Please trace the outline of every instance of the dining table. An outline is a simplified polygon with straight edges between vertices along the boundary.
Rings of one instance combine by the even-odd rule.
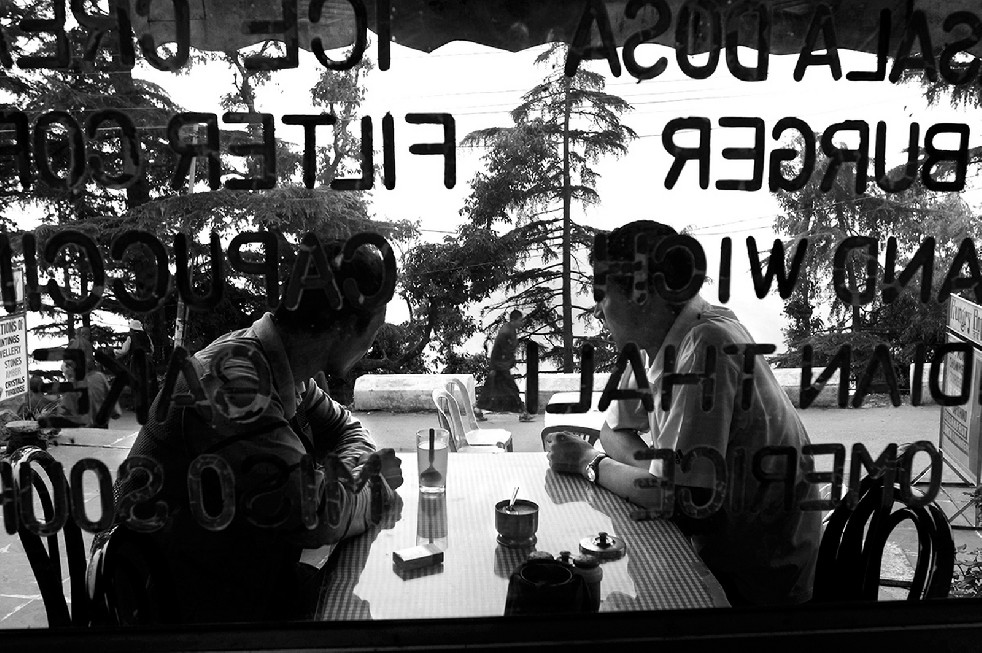
[[[448,461],[445,493],[425,494],[419,492],[417,460],[414,454],[400,454],[405,482],[398,490],[399,500],[383,514],[382,521],[369,531],[341,542],[332,552],[320,590],[316,615],[323,620],[406,619],[503,616],[511,574],[536,550],[558,556],[565,551],[578,556],[580,543],[605,533],[624,542],[623,557],[601,561],[601,611],[642,611],[723,607],[728,605],[723,589],[693,549],[688,539],[671,520],[637,518],[639,511],[629,502],[577,475],[552,472],[545,452],[488,454],[450,453]],[[495,523],[496,503],[511,498],[517,486],[517,498],[539,504],[536,540],[533,546],[511,548],[498,543]],[[395,566],[392,552],[430,543],[443,551],[443,563],[406,571]]]

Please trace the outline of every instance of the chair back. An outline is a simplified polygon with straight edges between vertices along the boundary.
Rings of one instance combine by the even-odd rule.
[[[904,506],[894,510],[893,504],[883,505],[885,487],[882,478],[866,477],[860,482],[858,503],[850,508],[844,500],[826,518],[825,528],[820,545],[813,596],[815,602],[851,600],[877,600],[879,587],[884,583],[880,576],[883,553],[890,534],[905,520],[914,524],[918,539],[918,554],[912,580],[895,583],[908,589],[908,600],[946,597],[950,590],[954,567],[955,548],[950,526],[942,510],[933,502],[923,506]]]
[[[21,509],[18,518],[18,535],[38,585],[50,627],[87,626],[90,621],[90,606],[85,586],[86,555],[80,527],[72,515],[67,481],[62,464],[45,451],[35,446],[26,446],[15,450],[6,461],[10,463],[10,481],[16,492]],[[62,554],[59,544],[59,537],[64,538],[64,552],[70,586],[71,610],[63,590]],[[34,512],[35,498],[42,508],[43,523]],[[52,488],[50,493],[41,473],[46,476]]]
[[[179,622],[178,611],[179,599],[163,556],[149,535],[135,532],[123,525],[116,525],[109,531],[99,534],[93,543],[92,554],[86,575],[86,585],[92,607],[93,623],[101,626],[174,624]]]
[[[458,404],[451,394],[443,388],[433,389],[432,395],[438,414],[438,419],[442,428],[447,428],[450,434],[450,452],[456,452],[467,445],[466,437]]]
[[[573,437],[579,438],[585,441],[592,446],[596,443],[599,438],[599,430],[589,427],[570,425],[565,426],[561,425],[554,425],[543,428],[541,435],[542,446],[544,451],[548,451],[548,443],[557,433],[563,433]]]
[[[446,389],[457,402],[462,416],[462,421],[466,431],[477,431],[479,428],[473,409],[473,403],[463,382],[456,378],[452,378],[446,385]]]

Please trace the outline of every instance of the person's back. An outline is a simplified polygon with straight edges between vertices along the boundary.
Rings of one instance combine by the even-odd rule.
[[[130,332],[130,337],[132,338],[131,353],[140,350],[145,351],[148,358],[152,355],[153,349],[152,344],[147,334],[141,330],[135,330]]]
[[[302,274],[293,274],[278,308],[255,321],[249,328],[224,335],[191,357],[171,389],[155,398],[126,463],[147,469],[117,483],[117,521],[146,533],[139,538],[147,555],[156,555],[169,568],[168,579],[182,599],[177,619],[183,622],[263,621],[303,617],[313,608],[309,592],[318,582],[303,578],[298,563],[303,547],[315,548],[363,533],[379,520],[403,481],[400,463],[392,449],[377,450],[369,434],[349,412],[310,381],[319,373],[342,378],[367,351],[384,321],[385,307],[396,287],[395,260],[387,243],[367,234],[354,237],[377,248],[378,252],[359,246],[350,258],[340,256],[344,242],[321,246],[313,234],[306,235],[296,269],[308,270],[304,255],[318,256],[339,277],[359,279],[359,286],[373,301],[352,298],[349,285],[343,302],[332,301],[323,288],[307,288]],[[152,483],[153,488],[142,496],[132,494]],[[180,403],[172,398],[190,396],[192,401]]]
[[[494,341],[490,355],[491,363],[495,370],[508,372],[516,363],[515,355],[517,347],[517,331],[511,323],[505,323],[499,330]]]
[[[257,526],[243,516],[241,499],[235,501],[237,513],[228,525],[219,529],[206,529],[196,516],[189,500],[189,480],[200,483],[200,507],[209,515],[220,515],[224,506],[215,472],[189,474],[191,463],[202,454],[223,454],[216,448],[223,439],[194,407],[183,407],[172,401],[163,420],[157,420],[158,395],[150,409],[147,422],[142,428],[128,457],[144,456],[153,460],[164,470],[163,485],[157,499],[170,507],[167,527],[149,534],[157,550],[161,552],[171,572],[171,580],[181,591],[180,615],[183,622],[214,622],[280,620],[295,615],[298,606],[289,604],[290,597],[295,595],[295,565],[301,550],[300,545],[291,543],[277,529]],[[258,344],[239,331],[222,338],[194,356],[193,363],[201,378],[206,375],[211,361],[240,344],[254,349]],[[174,394],[190,393],[184,375],[178,377]],[[262,422],[253,425],[260,434]],[[260,499],[256,492],[248,501]],[[269,461],[256,462],[260,465],[270,465]],[[128,490],[121,486],[121,495]]]
[[[87,373],[95,368],[94,347],[91,338],[91,333],[89,328],[85,327],[80,327],[76,333],[75,337],[71,339],[67,347],[69,349],[77,349],[83,352],[84,365]]]
[[[748,346],[755,341],[731,311],[697,300],[698,316],[677,344],[676,370],[700,370],[707,348],[714,347],[718,353],[714,399],[727,411],[686,411],[684,405],[676,404],[664,412],[656,399],[652,422],[660,432],[655,434],[655,448],[681,449],[684,454],[697,446],[711,446],[727,458],[726,498],[716,514],[703,520],[682,518],[681,523],[690,533],[696,550],[725,587],[732,600],[757,604],[800,603],[810,598],[821,531],[821,511],[801,509],[801,502],[819,500],[818,488],[804,477],[813,470],[812,457],[800,455],[803,447],[811,444],[800,418],[762,356],[756,355],[750,406],[743,408],[743,356],[724,355],[727,348]],[[758,480],[751,469],[758,452],[774,451],[775,455],[761,459],[761,469],[776,478],[782,475],[791,454],[796,467],[791,506],[785,506],[785,482],[766,483]],[[649,372],[654,397],[662,397],[664,362],[656,359]],[[740,454],[744,456],[744,466],[732,464]],[[685,321],[688,312],[683,312],[680,321]]]
[[[154,363],[154,347],[152,341],[144,329],[142,323],[138,320],[129,320],[130,331],[122,347],[116,351],[122,358],[123,364],[135,378],[140,379],[142,374],[146,371],[147,394],[151,401],[158,391],[158,386]],[[137,362],[142,357],[145,362],[146,370],[141,369]]]

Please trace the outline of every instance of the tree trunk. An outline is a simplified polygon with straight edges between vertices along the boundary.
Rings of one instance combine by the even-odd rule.
[[[573,339],[572,296],[571,263],[571,201],[569,129],[571,109],[570,87],[571,81],[569,77],[564,77],[563,150],[563,229],[562,252],[562,272],[563,356],[563,372],[568,373],[574,372]]]
[[[859,331],[862,325],[862,319],[861,306],[857,305],[850,306],[851,314],[851,329],[854,333]],[[854,267],[854,263],[847,263],[847,282],[851,290],[858,290],[856,272]]]
[[[67,313],[66,318],[66,333],[69,343],[75,336],[75,313]],[[63,284],[67,294],[71,294],[70,277],[70,270],[72,266],[69,262],[66,262],[65,268],[63,270]],[[66,257],[66,261],[70,261],[70,257]]]
[[[86,297],[89,293],[89,280],[87,264],[84,269],[79,270],[80,274],[80,297]],[[81,322],[83,327],[91,329],[91,311],[88,311],[81,314]]]
[[[137,88],[132,75],[132,71],[120,66],[109,75],[112,85],[117,97],[135,97],[137,93]],[[150,185],[146,174],[138,176],[137,181],[126,189],[126,205],[129,210],[150,201]]]

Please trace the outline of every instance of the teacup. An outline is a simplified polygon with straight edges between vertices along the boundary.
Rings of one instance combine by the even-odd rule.
[[[496,503],[495,524],[498,535],[497,540],[501,545],[514,548],[531,547],[536,543],[536,534],[538,523],[538,505],[531,501],[522,499],[516,500],[513,506],[509,507],[510,501],[506,499]]]

